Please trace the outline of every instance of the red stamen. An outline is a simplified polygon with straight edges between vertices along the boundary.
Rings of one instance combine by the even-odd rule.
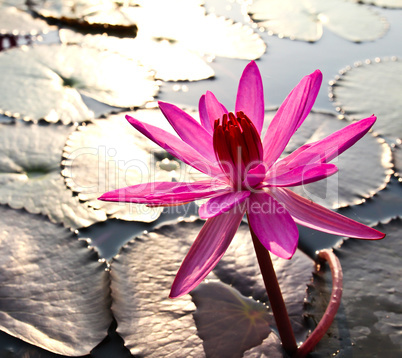
[[[236,116],[232,112],[223,115],[221,119],[214,122],[213,144],[217,159],[222,170],[235,186],[242,183],[246,174],[246,171],[259,164],[262,160],[262,145],[260,137],[255,127],[249,118],[242,112],[238,112]]]

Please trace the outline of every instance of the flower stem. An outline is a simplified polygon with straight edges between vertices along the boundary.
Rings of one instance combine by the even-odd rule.
[[[340,305],[342,293],[342,287],[343,275],[341,266],[339,260],[332,250],[325,249],[327,250],[321,250],[318,254],[318,258],[324,261],[327,261],[331,270],[332,280],[332,289],[331,298],[326,310],[322,318],[312,333],[300,347],[297,351],[295,358],[302,358],[312,351],[318,342],[320,341],[331,325]]]
[[[277,327],[282,343],[284,349],[291,357],[297,350],[297,346],[296,342],[287,311],[282,295],[269,252],[261,243],[250,226],[249,226],[255,250],[263,279],[271,306],[275,319]]]

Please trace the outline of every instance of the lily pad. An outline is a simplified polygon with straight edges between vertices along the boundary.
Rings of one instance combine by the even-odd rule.
[[[57,124],[34,124],[17,121],[13,124],[0,124],[0,150],[2,154],[0,161],[0,203],[7,204],[16,209],[23,208],[32,213],[40,213],[48,216],[53,222],[60,223],[73,228],[89,226],[98,221],[106,220],[104,212],[95,210],[80,202],[65,185],[60,172],[60,166],[62,150],[68,135],[73,131],[74,127]]]
[[[151,73],[134,61],[110,52],[75,46],[65,46],[57,44],[53,45],[28,47],[21,49],[13,49],[0,54],[0,65],[3,69],[3,80],[0,84],[0,90],[3,94],[0,99],[0,109],[4,112],[14,114],[18,113],[21,117],[29,119],[44,119],[50,122],[56,122],[60,119],[63,123],[80,122],[93,118],[93,114],[81,98],[81,94],[112,106],[123,107],[140,106],[152,100],[158,89]]]
[[[384,35],[388,28],[386,21],[369,7],[359,5],[347,0],[305,0],[301,1],[297,0],[257,0],[252,3],[248,9],[252,19],[258,23],[258,25],[266,29],[268,33],[292,39],[313,42],[317,41],[322,37],[323,29],[325,28],[333,32],[344,39],[355,42],[372,41],[377,39]]]
[[[386,8],[402,8],[402,0],[353,0],[356,2],[371,5],[373,5]]]
[[[339,76],[334,79],[331,83],[331,96],[338,111],[349,115],[351,119],[364,118],[374,113],[378,118],[374,129],[379,134],[393,141],[402,140],[402,104],[400,98],[400,94],[402,90],[402,62],[393,57],[381,59],[377,58],[373,61],[367,60],[348,67],[341,71]]]
[[[202,55],[208,55],[251,60],[259,58],[264,54],[266,46],[260,36],[249,26],[234,22],[223,17],[218,17],[213,14],[206,14],[205,8],[200,6],[203,1],[196,0],[192,1],[174,0],[153,0],[151,1],[141,2],[140,6],[136,8],[137,24],[140,36],[144,37],[165,39],[179,43],[182,47]]]
[[[31,10],[43,17],[67,23],[70,25],[89,26],[93,28],[100,27],[104,30],[115,27],[118,31],[125,28],[132,28],[134,36],[136,32],[135,22],[130,16],[132,8],[129,1],[101,0],[103,1],[92,0],[88,1],[78,0],[37,0],[29,5]]]
[[[135,60],[147,67],[155,71],[155,78],[165,81],[185,81],[183,80],[195,81],[205,79],[213,76],[215,71],[197,54],[188,50],[180,44],[172,42],[147,38],[121,38],[104,35],[85,35],[66,29],[60,29],[60,37],[63,43],[74,43],[103,50],[107,50],[118,53]]]
[[[265,307],[253,300],[258,296],[266,300],[256,258],[252,256],[253,247],[247,225],[241,225],[228,251],[218,265],[207,278],[214,280],[219,278],[227,284],[233,285],[232,289],[221,283],[212,282],[200,286],[191,293],[199,313],[195,314],[198,332],[192,316],[196,308],[188,295],[172,300],[167,298],[175,275],[190,246],[204,223],[200,220],[193,222],[182,222],[176,225],[166,226],[139,237],[124,247],[119,255],[115,257],[111,263],[112,310],[118,323],[117,331],[122,337],[133,355],[156,357],[168,354],[177,357],[201,357],[205,355],[199,335],[204,340],[203,344],[207,355],[212,345],[226,336],[225,342],[233,357],[240,355],[245,348],[259,343],[269,332],[267,325],[268,316],[272,318],[272,313],[266,314]],[[300,336],[304,336],[306,332],[301,333],[303,302],[305,297],[307,284],[311,280],[312,261],[299,252],[295,258],[289,261],[273,258],[284,297],[294,324]],[[206,332],[204,313],[209,306],[218,311],[222,301],[237,300],[238,306],[232,309],[240,309],[240,305],[252,311],[252,316],[261,318],[258,328],[249,324],[258,330],[259,338],[247,336],[241,345],[234,328],[240,322],[234,323],[230,313],[226,314],[222,307],[219,320],[215,317],[209,321],[210,333]],[[269,346],[278,340],[270,334],[261,347]],[[279,344],[273,344],[272,349],[278,350]],[[233,322],[233,327],[227,327],[227,322]],[[252,298],[246,298],[250,292],[254,293]],[[215,293],[211,296],[207,293],[212,289]],[[229,340],[229,329],[234,333]]]
[[[401,146],[397,146],[396,148],[395,146],[393,153],[395,165],[396,175],[400,178],[402,178],[402,150]]]
[[[269,302],[260,272],[250,234],[249,233],[248,225],[242,224],[234,238],[226,253],[214,270],[215,275],[222,281],[231,285],[246,297],[250,296],[256,300],[264,302],[269,306]],[[306,293],[307,284],[309,283],[314,266],[313,261],[300,251],[297,251],[291,260],[285,260],[270,254],[276,273],[295,334],[299,340],[305,339],[306,331],[302,317],[302,308]]]
[[[51,223],[43,216],[30,214],[22,210],[14,210],[0,205],[0,214],[2,230],[0,237],[1,254],[0,279],[0,329],[25,341],[55,353],[67,355],[80,355],[87,354],[105,337],[112,320],[110,309],[109,282],[109,274],[105,263],[99,261],[96,252],[87,248],[85,241],[79,241],[71,231]]]
[[[99,196],[108,191],[132,185],[153,181],[170,181],[175,174],[170,172],[172,168],[168,167],[168,171],[162,169],[163,163],[158,162],[156,154],[164,153],[161,149],[133,128],[125,118],[125,114],[140,118],[153,118],[157,121],[167,122],[159,110],[142,110],[138,111],[114,115],[105,120],[95,120],[91,123],[78,127],[76,131],[72,133],[64,149],[64,168],[62,173],[65,178],[67,186],[77,193],[80,200],[87,202],[89,206],[105,211],[111,218],[149,222],[156,220],[161,212],[161,208],[151,208],[144,205],[124,203],[105,202],[97,200]]]
[[[376,228],[388,234],[383,240],[375,241],[366,241],[350,239],[344,242],[340,249],[335,251],[340,260],[343,269],[344,283],[341,309],[338,312],[334,323],[316,349],[317,354],[328,356],[336,353],[341,356],[366,357],[398,357],[402,346],[402,330],[400,324],[402,313],[400,302],[402,291],[400,268],[400,252],[402,248],[402,243],[400,239],[402,232],[402,221],[398,218],[386,225],[380,225]],[[313,303],[308,312],[316,321],[320,318],[328,297],[325,292],[328,288],[330,277],[330,272],[319,273],[308,299]]]
[[[217,282],[211,282],[203,283],[193,290],[191,294],[193,301],[197,306],[197,310],[194,314],[194,319],[196,323],[199,335],[203,340],[204,349],[207,357],[225,357],[239,358],[243,357],[243,353],[250,348],[260,345],[267,336],[273,333],[270,328],[270,324],[273,320],[273,316],[268,314],[267,307],[263,304],[252,299],[244,297],[236,290],[227,285]]]
[[[359,204],[371,197],[386,186],[393,172],[392,155],[390,147],[380,138],[367,134],[353,146],[331,162],[339,167],[339,172],[329,178],[313,183],[292,188],[297,193],[325,207],[334,209]],[[303,124],[293,136],[284,153],[288,154],[304,144],[322,139],[332,133],[350,124],[345,118],[337,116],[329,112],[312,111]],[[268,117],[265,121],[269,122],[273,115],[267,112]],[[374,126],[374,132],[377,127],[377,122]],[[366,118],[360,115],[359,119]]]
[[[42,20],[37,18],[33,18],[30,14],[24,11],[12,6],[7,6],[4,4],[0,4],[0,33],[2,34],[7,33],[15,35],[36,35],[42,33],[46,33],[52,29],[46,22]]]
[[[189,295],[173,300],[168,298],[171,283],[189,246],[185,237],[175,236],[168,236],[162,228],[162,232],[152,233],[134,241],[124,247],[119,255],[112,260],[111,267],[112,310],[117,322],[117,331],[124,340],[133,355],[152,357],[159,357],[169,355],[176,357],[203,357],[203,351],[202,342],[198,335],[192,315],[195,310],[195,306],[192,302]]]

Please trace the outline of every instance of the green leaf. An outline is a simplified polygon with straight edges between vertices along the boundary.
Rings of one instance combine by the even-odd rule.
[[[269,304],[264,284],[260,273],[260,269],[256,260],[255,253],[248,227],[248,225],[241,224],[233,240],[226,253],[218,264],[214,270],[215,275],[222,281],[233,286],[243,295]],[[272,254],[271,257],[287,308],[295,334],[300,341],[305,338],[306,331],[303,323],[302,314],[302,308],[306,293],[307,284],[311,278],[311,273],[313,269],[313,261],[300,251],[296,251],[295,255],[289,260],[282,259]]]
[[[130,125],[125,118],[126,114],[142,120],[148,118],[152,121],[167,121],[159,110],[141,110],[134,112],[129,112],[111,116],[106,120],[95,120],[87,125],[80,126],[70,137],[64,150],[63,175],[66,179],[67,186],[77,193],[80,200],[87,202],[89,206],[105,211],[111,217],[126,220],[131,220],[149,222],[156,220],[161,212],[161,208],[150,208],[145,205],[108,202],[100,201],[96,199],[107,191],[147,182],[160,181],[170,181],[176,174],[172,169],[180,168],[178,163],[174,162],[172,167],[167,166],[168,171],[164,170],[164,164],[156,159],[155,155],[164,151],[145,137]]]
[[[105,337],[112,320],[110,309],[109,282],[109,274],[105,263],[99,261],[96,253],[88,248],[86,242],[80,241],[68,230],[59,225],[52,224],[43,216],[30,214],[22,210],[14,210],[0,205],[0,218],[2,230],[0,237],[1,264],[0,269],[0,329],[27,342],[55,353],[67,355],[80,355],[87,354]]]
[[[396,174],[399,178],[401,182],[402,178],[402,148],[399,146],[398,146],[394,148],[393,154],[395,165]]]
[[[123,107],[140,106],[152,100],[158,89],[152,75],[138,63],[113,53],[75,46],[51,45],[46,46],[42,45],[20,49],[13,49],[0,54],[0,65],[3,69],[3,80],[0,84],[0,90],[3,94],[0,99],[0,109],[14,115],[18,114],[22,117],[30,119],[44,119],[50,122],[56,122],[60,119],[63,123],[80,122],[93,118],[93,114],[82,100],[81,94],[112,106]]]
[[[354,145],[332,161],[339,169],[338,173],[326,179],[313,183],[291,188],[297,193],[321,205],[334,209],[359,204],[373,196],[387,185],[393,172],[392,156],[390,148],[383,140],[368,133]],[[329,112],[312,111],[291,139],[285,151],[284,156],[306,143],[317,141],[350,124],[345,118],[339,118]],[[275,112],[267,112],[266,128]],[[359,120],[366,117],[360,115]],[[374,126],[375,132],[377,127],[377,122]]]
[[[198,0],[189,1],[175,0],[154,0],[150,1],[142,2],[141,6],[136,8],[137,14],[137,24],[140,36],[154,38],[166,39],[177,42],[183,47],[199,54],[251,60],[261,57],[264,53],[266,48],[265,44],[258,34],[253,31],[251,27],[211,14],[206,14],[205,8],[200,6],[202,2]],[[155,13],[155,8],[159,9]]]
[[[188,236],[182,234],[187,229],[187,233],[191,227],[190,235],[194,233],[193,225],[180,224],[166,227],[146,235],[131,242],[122,249],[119,255],[115,257],[111,263],[112,312],[117,322],[117,331],[124,340],[133,355],[155,357],[169,355],[176,357],[203,357],[202,340],[198,337],[192,314],[196,310],[189,294],[174,300],[168,298],[171,283],[189,246]],[[196,229],[200,227],[198,222]]]
[[[115,26],[119,28],[130,27],[134,26],[135,22],[131,15],[133,7],[129,6],[131,1],[127,1],[103,0],[100,2],[96,0],[54,0],[50,1],[46,0],[37,0],[29,5],[31,10],[46,18],[58,20],[72,25],[91,26],[101,25],[106,29]]]
[[[402,347],[402,331],[400,325],[402,314],[400,303],[402,292],[402,282],[400,272],[400,261],[402,225],[401,220],[397,219],[386,225],[380,225],[375,228],[388,234],[382,241],[348,239],[340,248],[335,251],[340,260],[343,271],[343,286],[342,305],[335,318],[334,323],[316,349],[317,354],[325,356],[336,354],[343,356],[352,356],[358,358],[378,356],[391,357],[397,357]],[[327,304],[330,287],[330,272],[325,270],[318,275],[310,292],[309,299],[311,303],[308,312],[315,321],[319,320]]]
[[[402,62],[395,58],[385,58],[372,61],[368,60],[363,63],[359,62],[354,67],[349,66],[340,72],[340,75],[331,82],[331,96],[338,111],[347,114],[353,119],[363,118],[375,114],[378,118],[374,128],[374,131],[390,140],[395,141],[402,138],[402,132],[401,117],[402,105],[399,94],[402,90]]]
[[[373,5],[381,7],[390,8],[402,8],[402,0],[352,0],[359,3],[369,4],[367,5]]]
[[[210,281],[212,282],[203,283],[191,292],[192,298],[197,307],[194,318],[198,330],[198,334],[203,340],[204,349],[207,357],[243,357],[243,353],[247,350],[262,343],[262,342],[269,334],[273,334],[270,328],[270,323],[274,318],[268,314],[267,307],[263,304],[243,296],[236,290],[227,285],[218,282]]]
[[[52,29],[48,26],[46,22],[41,19],[34,18],[28,13],[15,7],[2,3],[0,6],[0,33],[11,33],[15,35],[34,35],[42,33],[46,33]]]
[[[384,19],[374,12],[368,7],[359,5],[347,0],[328,0],[324,1],[318,0],[272,0],[268,1],[262,0],[256,0],[249,6],[248,11],[254,21],[258,22],[259,26],[263,27],[270,33],[276,34],[280,37],[288,37],[293,39],[311,42],[317,41],[322,37],[323,29],[325,28],[346,39],[354,42],[373,41],[384,35],[388,28],[387,24]]]
[[[214,71],[199,55],[189,50],[179,43],[171,42],[164,40],[157,41],[156,39],[148,38],[121,38],[104,35],[85,35],[65,29],[61,29],[60,36],[63,43],[74,43],[103,50],[107,50],[118,53],[137,61],[155,72],[155,78],[165,81],[195,81],[205,79],[214,76]]]
[[[32,213],[40,213],[48,216],[52,222],[62,223],[66,226],[75,228],[88,226],[106,219],[105,215],[102,211],[95,210],[80,202],[66,186],[60,172],[60,166],[62,149],[69,134],[74,130],[74,126],[66,126],[59,124],[34,124],[17,121],[10,124],[0,124],[0,150],[3,154],[0,159],[0,203],[9,205],[14,208],[23,208]]]
[[[232,356],[241,356],[244,350],[265,340],[249,354],[278,351],[279,344],[273,333],[264,339],[268,333],[266,309],[262,304],[253,300],[260,298],[267,302],[247,225],[241,225],[231,245],[219,264],[207,278],[222,281],[233,286],[233,290],[225,285],[216,283],[203,285],[192,292],[198,310],[195,316],[197,323],[197,330],[193,318],[195,307],[188,294],[173,300],[168,298],[171,285],[181,263],[204,223],[199,220],[194,222],[182,222],[175,225],[168,225],[149,233],[143,235],[126,245],[111,263],[112,310],[117,322],[117,332],[121,335],[132,354],[144,356],[163,356],[167,354],[177,357],[202,357],[205,351],[208,357],[214,343],[224,341]],[[312,261],[299,251],[292,260],[284,260],[273,257],[274,264],[289,313],[298,337],[304,338],[307,332],[303,324],[302,313],[307,284],[311,279]],[[242,326],[239,322],[234,325],[231,307],[237,312],[236,320],[240,316],[258,318],[256,325]],[[252,334],[243,337],[243,341],[239,340],[236,328],[243,331],[248,327],[255,330],[257,337]],[[222,353],[223,346],[216,350]],[[203,339],[204,350],[199,336]],[[215,316],[208,320],[210,314]],[[210,295],[210,290],[216,292]],[[234,307],[234,300],[238,306]],[[210,307],[213,311],[208,313]],[[210,326],[210,332],[206,331]]]

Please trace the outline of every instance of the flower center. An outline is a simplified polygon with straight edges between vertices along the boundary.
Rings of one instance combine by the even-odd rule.
[[[236,116],[231,112],[228,114],[224,114],[222,118],[216,120],[214,124],[213,145],[216,157],[222,170],[232,183],[235,186],[241,185],[248,171],[262,162],[263,156],[262,145],[260,137],[254,125],[248,117],[242,112],[237,112]]]

